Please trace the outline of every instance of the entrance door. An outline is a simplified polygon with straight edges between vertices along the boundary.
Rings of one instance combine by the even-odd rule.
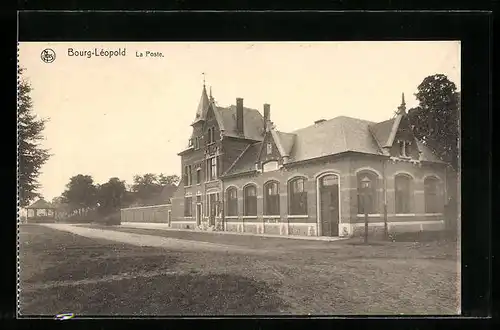
[[[333,174],[327,175],[320,178],[319,183],[320,218],[321,226],[323,236],[338,236],[339,212],[339,193],[338,176]]]
[[[201,225],[202,211],[202,205],[201,203],[197,203],[196,206],[196,222],[199,227]]]

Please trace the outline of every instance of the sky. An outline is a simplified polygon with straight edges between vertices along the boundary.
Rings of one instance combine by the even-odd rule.
[[[456,41],[409,41],[405,42],[392,42],[236,43],[117,43],[24,42],[19,44],[18,65],[26,69],[22,77],[29,81],[33,89],[31,93],[34,113],[41,118],[48,118],[42,144],[53,155],[41,169],[39,192],[49,201],[63,192],[71,176],[79,174],[91,175],[96,183],[105,183],[112,177],[118,177],[131,185],[134,175],[148,173],[181,174],[180,153],[187,145],[205,77],[207,89],[212,88],[213,97],[220,106],[235,104],[237,96],[243,98],[245,106],[263,111],[263,103],[271,104],[271,117],[278,130],[287,132],[311,125],[315,120],[346,116],[375,121],[390,119],[401,102],[401,93],[405,94],[407,109],[419,105],[414,96],[419,85],[426,76],[443,73],[460,88],[460,43]],[[70,48],[77,51],[125,50],[125,56],[69,56]],[[46,48],[52,49],[56,55],[52,63],[42,62],[41,53]],[[162,56],[146,56],[146,52],[161,52]]]

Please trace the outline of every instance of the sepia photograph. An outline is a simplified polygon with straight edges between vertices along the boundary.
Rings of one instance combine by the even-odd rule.
[[[441,41],[249,42],[20,42],[18,46],[18,317],[47,316],[59,319],[100,316],[260,316],[457,315],[461,314],[460,179],[461,42]]]

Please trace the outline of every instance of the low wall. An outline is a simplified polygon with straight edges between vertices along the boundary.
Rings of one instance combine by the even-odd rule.
[[[140,207],[136,207],[121,209],[121,222],[132,222],[155,223],[169,223],[168,214],[171,209],[171,204],[166,204],[164,205],[159,205]]]

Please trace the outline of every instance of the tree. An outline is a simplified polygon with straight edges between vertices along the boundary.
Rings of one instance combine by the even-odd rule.
[[[157,195],[161,192],[162,187],[156,174],[149,173],[142,175],[135,175],[133,181],[134,179],[134,184],[132,185],[132,189],[136,194],[137,198],[142,202],[149,200],[153,197]]]
[[[18,87],[18,154],[19,168],[18,172],[19,178],[19,197],[21,207],[26,207],[35,197],[41,197],[37,190],[40,186],[38,179],[41,168],[50,157],[49,150],[41,147],[39,141],[44,139],[42,134],[48,119],[40,119],[33,113],[33,106],[30,94],[32,88],[28,81],[21,77]],[[25,69],[19,68],[18,75],[20,78]]]
[[[125,182],[120,180],[119,178],[114,177],[110,178],[108,182],[101,185],[98,187],[97,201],[99,205],[99,210],[104,214],[108,214],[116,211],[122,206],[122,202],[126,191]]]
[[[178,175],[170,175],[166,176],[162,173],[159,174],[158,179],[159,183],[163,186],[168,185],[175,185],[175,186],[179,183],[180,179]]]
[[[457,92],[456,85],[443,74],[437,74],[426,77],[418,87],[417,93],[415,95],[419,102],[419,106],[409,110],[408,114],[415,136],[433,151],[439,157],[443,160],[451,164],[456,171],[458,168],[458,158],[459,152],[458,148],[459,130],[460,92]]]
[[[73,210],[87,210],[96,206],[96,200],[97,186],[95,185],[92,176],[79,174],[70,178],[70,182],[66,185],[67,189],[63,192],[62,196],[65,203],[68,203]]]

